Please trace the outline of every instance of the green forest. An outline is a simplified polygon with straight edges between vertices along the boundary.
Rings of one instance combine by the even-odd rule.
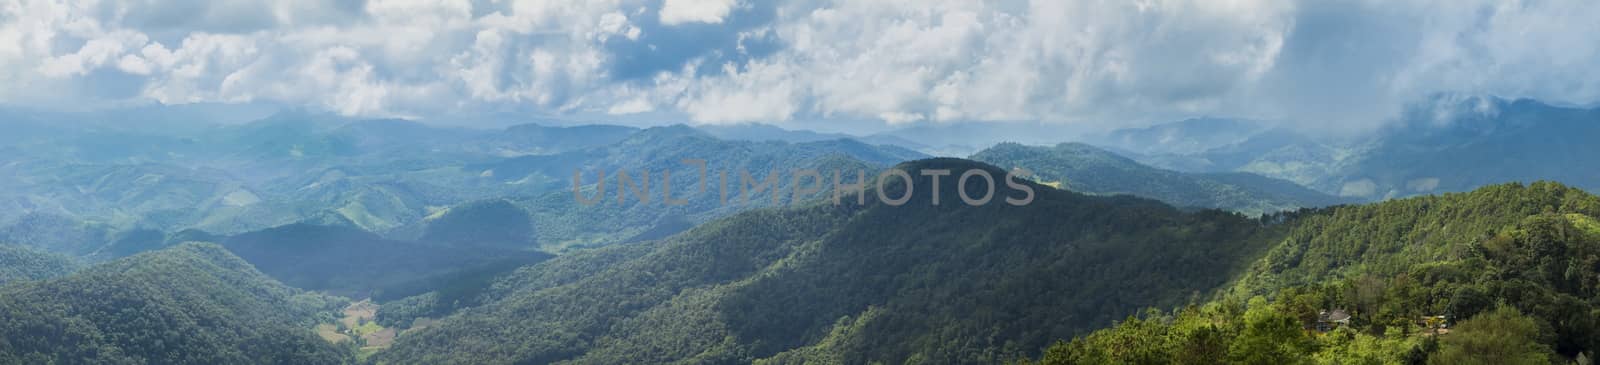
[[[1052,345],[1040,359],[1020,363],[1065,364],[1137,363],[1352,364],[1519,364],[1590,363],[1600,340],[1600,222],[1600,198],[1556,183],[1492,185],[1469,193],[1414,198],[1364,206],[1345,206],[1298,213],[1285,237],[1236,282],[1209,301],[1198,301],[1170,310],[1153,308],[1122,320],[1113,327]],[[1348,314],[1347,322],[1330,322],[1328,310]]]
[[[317,338],[310,329],[318,320],[332,320],[332,312],[344,303],[342,299],[298,290],[279,284],[218,245],[194,243],[136,255],[87,268],[66,276],[0,287],[0,364],[215,364],[238,363],[277,364],[336,364],[353,362],[352,352]]]

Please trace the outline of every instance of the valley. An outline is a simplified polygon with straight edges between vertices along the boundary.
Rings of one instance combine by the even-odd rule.
[[[1461,165],[1456,176],[1507,174],[1468,186],[1440,181],[1437,189],[1377,198],[1330,192],[1327,178],[1255,173],[1248,167],[1189,164],[1183,169],[1155,167],[1240,148],[1273,132],[1212,120],[1201,124],[1242,129],[1145,155],[1125,145],[998,143],[960,159],[844,135],[766,128],[520,126],[491,131],[436,127],[412,122],[282,113],[250,123],[119,137],[147,141],[136,153],[72,141],[111,132],[59,131],[44,157],[10,156],[4,201],[12,206],[0,220],[0,324],[0,363],[369,363],[373,364],[662,363],[732,364],[983,363],[1283,363],[1355,360],[1387,363],[1443,360],[1515,338],[1526,356],[1560,360],[1590,356],[1600,340],[1593,332],[1600,205],[1579,176]],[[778,172],[763,195],[727,203],[724,193],[692,183],[702,167],[683,160],[700,158],[708,171]],[[803,184],[788,171],[864,171],[860,192],[841,190],[827,177]],[[639,189],[683,204],[623,197],[621,171],[675,181]],[[984,194],[996,200],[1028,195],[1028,203],[958,204]],[[994,180],[959,178],[925,171],[983,171]],[[1465,148],[1430,137],[1407,143]],[[574,197],[598,194],[610,188],[595,205]],[[905,180],[880,171],[909,171]],[[909,205],[882,196],[910,196]],[[1132,130],[1115,136],[1142,141]]]

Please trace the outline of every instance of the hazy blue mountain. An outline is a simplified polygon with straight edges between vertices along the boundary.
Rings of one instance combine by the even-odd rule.
[[[53,214],[79,220],[102,222],[118,229],[176,230],[193,227],[215,232],[236,233],[293,223],[311,217],[342,216],[338,219],[375,232],[393,229],[426,216],[429,208],[500,196],[540,192],[481,178],[482,170],[465,168],[515,156],[556,153],[614,143],[637,129],[613,126],[546,127],[528,124],[497,130],[449,128],[396,119],[356,119],[294,110],[282,111],[250,122],[218,123],[187,119],[152,124],[171,128],[132,128],[119,123],[118,115],[106,113],[41,113],[7,110],[0,117],[0,124],[18,132],[0,140],[0,151],[12,151],[0,159],[0,170],[13,178],[0,183],[0,223],[14,221],[29,213]],[[134,110],[126,115],[127,123],[144,123],[144,115]]]
[[[83,221],[60,215],[41,213],[30,213],[0,227],[0,242],[5,242],[25,246],[42,251],[73,256],[91,253],[110,240],[114,228],[99,223]]]
[[[1010,168],[1022,168],[1033,172],[1038,181],[1072,191],[1101,195],[1126,194],[1156,199],[1181,207],[1215,208],[1232,210],[1250,214],[1258,214],[1343,203],[1340,199],[1299,186],[1293,183],[1244,173],[1210,174],[1194,174],[1154,168],[1105,150],[1081,143],[1065,143],[1050,147],[1003,143],[975,154],[972,159]]]
[[[953,122],[919,123],[887,132],[870,135],[862,138],[873,143],[898,144],[892,141],[907,141],[914,146],[905,146],[929,155],[951,157],[964,157],[996,144],[1010,142],[1034,145],[1049,145],[1082,139],[1090,135],[1086,127],[1070,124],[1018,121],[1014,122]]]
[[[1600,136],[1600,109],[1554,106],[1531,100],[1508,100],[1490,97],[1466,97],[1444,95],[1413,105],[1397,120],[1380,129],[1355,137],[1315,138],[1287,129],[1264,129],[1249,133],[1240,141],[1195,152],[1189,143],[1178,143],[1175,148],[1156,143],[1145,148],[1124,145],[1131,157],[1154,166],[1188,172],[1247,172],[1290,181],[1329,194],[1370,201],[1432,193],[1468,191],[1481,186],[1510,181],[1554,180],[1592,191],[1600,190],[1600,171],[1577,167],[1593,165],[1586,158],[1600,151],[1592,141]],[[1151,127],[1163,131],[1184,130],[1192,121]],[[1149,132],[1145,130],[1127,130],[1119,133]]]
[[[719,125],[715,124],[709,125],[701,125],[693,127],[720,139],[730,140],[767,141],[779,141],[793,143],[802,143],[841,139],[856,138],[856,136],[839,133],[824,133],[807,130],[791,130],[771,125],[755,123],[745,123],[743,124]]]
[[[1088,138],[1096,144],[1117,151],[1129,151],[1143,155],[1192,154],[1204,152],[1216,148],[1236,144],[1263,132],[1267,128],[1255,122],[1236,119],[1216,118],[1196,118],[1144,127],[1113,130],[1101,136]]]
[[[678,169],[682,158],[706,159],[713,167],[736,166],[765,170],[803,166],[835,154],[885,166],[925,155],[899,147],[830,140],[801,143],[723,141],[682,125],[648,130],[603,125],[552,127],[526,123],[499,130],[449,128],[396,119],[367,120],[288,110],[258,120],[231,124],[207,124],[189,121],[173,132],[102,127],[99,120],[52,124],[53,114],[12,119],[6,123],[39,127],[43,133],[2,148],[24,152],[5,156],[0,169],[16,177],[0,183],[0,227],[19,242],[70,255],[93,255],[97,259],[114,258],[170,244],[151,233],[194,229],[228,235],[299,223],[342,226],[414,240],[424,238],[426,227],[455,232],[470,228],[447,229],[432,220],[447,211],[465,215],[472,208],[450,209],[469,202],[506,198],[519,202],[519,211],[542,211],[542,218],[520,231],[500,234],[501,239],[522,242],[521,247],[536,247],[538,242],[614,242],[666,235],[738,209],[644,207],[615,217],[636,217],[616,222],[591,215],[586,217],[608,225],[580,225],[564,201],[537,207],[525,202],[570,191],[572,171],[603,169]],[[587,232],[554,239],[561,232]],[[47,217],[55,224],[31,224]],[[79,227],[95,226],[95,232],[83,232]],[[558,227],[548,230],[530,228],[543,225]],[[102,140],[128,143],[94,143]]]
[[[1431,108],[1411,111],[1404,122],[1383,130],[1378,140],[1362,148],[1357,156],[1344,163],[1329,176],[1318,183],[1320,188],[1346,195],[1375,199],[1441,192],[1467,191],[1488,184],[1511,181],[1554,180],[1592,191],[1600,191],[1600,169],[1594,168],[1593,156],[1600,156],[1600,144],[1593,143],[1600,135],[1600,109],[1558,107],[1530,100],[1508,100],[1489,98],[1470,98],[1458,101],[1441,100]]]
[[[482,167],[486,179],[510,185],[527,186],[524,191],[543,192],[509,199],[529,215],[532,229],[480,219],[469,220],[464,226],[505,237],[532,232],[533,246],[554,252],[571,247],[616,243],[669,235],[710,219],[747,209],[774,205],[770,199],[743,202],[730,197],[727,203],[722,202],[723,185],[731,196],[738,196],[743,171],[758,181],[776,171],[780,205],[793,201],[794,170],[816,170],[824,181],[814,182],[809,177],[800,182],[808,187],[819,185],[820,191],[806,197],[824,196],[832,189],[833,171],[840,171],[845,180],[854,181],[859,171],[870,176],[895,163],[925,157],[917,152],[893,146],[875,146],[849,139],[796,143],[765,141],[722,140],[697,129],[681,126],[647,128],[615,144],[552,155],[513,158]],[[521,214],[477,212],[491,207],[469,204],[440,211],[415,225],[397,230],[397,237],[417,238],[452,215],[497,216],[496,221]],[[582,171],[584,197],[591,198],[599,194],[599,172],[606,172],[606,189],[600,204],[581,205],[572,192],[574,171]],[[641,204],[635,194],[645,172],[649,172],[651,202]],[[631,191],[627,202],[619,202],[621,171],[628,171]],[[671,173],[671,198],[684,201],[682,205],[665,205],[665,173]],[[681,162],[686,159],[705,161],[706,183],[702,191],[700,167]],[[729,175],[726,185],[719,182],[723,171]],[[771,198],[771,189],[759,197]]]
[[[607,145],[615,143],[638,131],[638,128],[609,125],[586,125],[561,127],[532,124],[520,124],[496,132],[484,133],[464,147],[470,151],[508,157],[515,156],[550,154],[573,150]]]

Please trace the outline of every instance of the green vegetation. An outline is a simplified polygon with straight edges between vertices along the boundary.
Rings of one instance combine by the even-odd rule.
[[[356,297],[386,295],[398,298],[437,289],[452,290],[465,286],[483,286],[487,278],[470,279],[483,270],[498,272],[508,271],[507,262],[519,265],[533,264],[551,256],[545,253],[490,247],[461,247],[384,239],[374,234],[351,227],[296,224],[223,238],[222,242],[228,249],[272,277],[294,287]]]
[[[916,202],[895,208],[869,199],[867,206],[823,204],[776,210],[758,210],[716,220],[669,239],[580,251],[516,271],[483,295],[486,304],[461,311],[420,332],[406,336],[374,358],[387,363],[654,363],[680,361],[696,363],[742,363],[766,359],[776,363],[838,360],[845,363],[993,362],[1030,354],[1054,341],[1109,324],[1112,320],[1147,305],[1177,305],[1194,293],[1221,285],[1233,274],[1217,267],[1241,267],[1263,249],[1275,228],[1263,228],[1260,221],[1218,211],[1185,213],[1154,201],[1128,197],[1094,197],[1032,185],[1038,198],[1023,208],[1000,203],[971,208],[961,204],[949,182],[939,195],[945,204],[932,207],[928,177],[916,178]],[[902,165],[909,170],[983,168],[1000,177],[1005,173],[991,166],[955,159],[934,159]],[[1018,197],[1023,193],[1000,186],[996,195]],[[906,188],[896,181],[886,186],[892,197]]]
[[[1600,213],[1600,198],[1555,183],[1493,185],[1470,193],[1414,198],[1364,206],[1348,206],[1300,213],[1285,238],[1216,301],[1167,313],[1156,311],[1125,320],[1117,326],[1050,347],[1040,362],[1048,364],[1101,363],[1143,363],[1146,357],[1244,363],[1354,362],[1389,363],[1551,363],[1591,356],[1600,346],[1600,241],[1600,230],[1594,229],[1595,216]],[[1330,324],[1338,329],[1324,333],[1317,327],[1330,326],[1319,313],[1326,310],[1349,311],[1349,324]]]
[[[10,283],[45,279],[68,275],[79,267],[78,263],[69,258],[59,255],[41,252],[22,246],[6,244],[0,244],[0,286],[4,286]]]
[[[319,339],[313,331],[315,323],[333,319],[330,312],[342,305],[342,300],[300,292],[271,280],[222,248],[212,244],[187,244],[104,263],[65,277],[0,287],[0,364],[140,364],[144,363],[189,364],[253,363],[266,364],[337,364],[353,360],[351,352]]]
[[[527,212],[503,199],[496,199],[465,204],[450,208],[434,218],[424,220],[425,228],[421,240],[425,242],[438,243],[466,247],[490,247],[522,249],[534,248],[534,229],[531,218]]]

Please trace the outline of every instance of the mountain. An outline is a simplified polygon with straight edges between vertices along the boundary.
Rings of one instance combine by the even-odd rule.
[[[1032,191],[1033,202],[1019,207],[1003,201],[1030,194],[998,182],[990,205],[966,206],[954,189],[954,176],[947,176],[937,195],[944,203],[932,206],[932,179],[914,171],[979,169],[1002,179],[1006,171],[988,165],[957,159],[931,159],[897,165],[914,177],[911,187],[894,178],[881,191],[892,198],[910,190],[912,201],[899,207],[880,201],[876,187],[868,188],[866,204],[821,202],[779,209],[758,209],[715,220],[671,238],[574,252],[513,273],[481,296],[486,304],[463,310],[399,340],[393,348],[374,356],[385,363],[666,363],[831,362],[835,363],[994,362],[1031,353],[1056,340],[1099,327],[1141,306],[1178,304],[1194,292],[1222,285],[1232,273],[1218,267],[1241,267],[1266,245],[1273,229],[1241,216],[1215,211],[1187,213],[1150,200],[1128,197],[1094,197],[1017,181]],[[968,195],[979,196],[987,184],[972,183]]]
[[[73,256],[91,253],[101,245],[109,242],[113,229],[105,224],[82,221],[60,215],[41,213],[31,213],[0,226],[0,241],[29,247],[41,251]]]
[[[480,136],[466,147],[473,151],[509,157],[514,156],[548,154],[607,145],[618,142],[637,132],[638,128],[609,125],[588,125],[561,127],[532,124],[522,124],[506,128],[501,131]]]
[[[1190,361],[1196,363],[1237,362],[1284,363],[1332,361],[1370,363],[1461,363],[1465,358],[1488,363],[1560,363],[1591,356],[1600,345],[1596,314],[1600,307],[1600,220],[1600,197],[1559,184],[1540,181],[1531,185],[1507,184],[1489,186],[1470,192],[1410,198],[1363,206],[1344,206],[1304,212],[1293,218],[1283,238],[1210,303],[1196,303],[1169,313],[1153,311],[1073,341],[1053,346],[1041,359],[1047,364]],[[1329,324],[1321,313],[1333,308],[1351,317],[1348,324]],[[1317,326],[1339,327],[1324,334]]]
[[[359,119],[289,110],[246,123],[210,125],[187,120],[172,131],[128,129],[97,119],[62,122],[77,115],[24,114],[3,122],[34,133],[0,148],[19,152],[0,157],[0,171],[14,177],[0,183],[0,231],[0,238],[74,256],[102,253],[109,258],[137,252],[137,242],[113,242],[138,231],[172,232],[193,229],[229,236],[292,224],[344,225],[405,240],[418,240],[439,213],[472,211],[471,203],[504,199],[549,219],[530,225],[559,227],[506,233],[540,238],[519,240],[525,245],[552,248],[664,236],[742,208],[644,208],[601,226],[576,225],[576,234],[559,238],[576,208],[528,202],[570,191],[572,172],[579,169],[646,169],[658,173],[670,167],[681,177],[696,176],[677,166],[683,158],[704,159],[711,168],[751,167],[760,170],[806,166],[835,154],[882,166],[925,156],[900,147],[868,145],[851,140],[826,140],[798,143],[721,140],[684,126],[643,129],[602,125],[559,127],[524,124],[497,130],[451,128],[398,119]],[[118,244],[120,248],[104,251],[107,244]]]
[[[550,127],[528,124],[497,130],[454,128],[396,119],[359,119],[289,110],[245,123],[218,124],[186,119],[172,121],[172,128],[130,128],[118,122],[148,122],[136,111],[123,118],[111,113],[50,113],[0,112],[0,123],[20,137],[0,139],[0,151],[12,152],[0,158],[0,171],[13,178],[0,182],[0,221],[9,222],[36,213],[103,223],[115,230],[148,229],[171,231],[193,228],[222,233],[239,233],[294,223],[310,217],[333,215],[369,231],[388,231],[426,216],[429,208],[509,195],[537,193],[526,186],[501,184],[481,177],[483,170],[466,168],[512,157],[557,153],[615,143],[638,130],[628,127],[599,125],[568,127]]]
[[[1197,151],[1186,142],[1174,147],[1162,145],[1116,145],[1138,160],[1154,166],[1188,172],[1246,172],[1291,181],[1328,194],[1367,201],[1372,201],[1438,193],[1469,191],[1483,186],[1511,181],[1531,182],[1538,180],[1557,181],[1591,191],[1600,191],[1600,171],[1573,167],[1590,165],[1586,158],[1600,152],[1591,141],[1600,135],[1600,108],[1555,106],[1528,99],[1511,100],[1489,97],[1442,95],[1412,105],[1396,120],[1376,130],[1349,137],[1313,137],[1281,128],[1255,130],[1238,142]],[[1151,128],[1163,130],[1185,130],[1186,121]],[[1144,136],[1142,129],[1123,132]]]
[[[801,143],[853,138],[851,135],[835,133],[822,133],[806,130],[790,130],[771,125],[750,123],[744,124],[722,125],[703,125],[694,127],[720,139],[729,140],[768,141],[779,141],[793,143]]]
[[[14,283],[52,278],[67,275],[78,269],[80,264],[64,256],[42,252],[21,246],[6,244],[0,244],[0,287]]]
[[[1342,203],[1340,199],[1301,187],[1293,183],[1244,173],[1193,174],[1153,168],[1105,150],[1081,143],[1065,143],[1050,147],[1025,146],[1013,143],[1002,143],[973,155],[972,159],[1010,168],[1022,168],[1032,171],[1038,180],[1064,189],[1094,194],[1128,194],[1160,200],[1176,206],[1227,209],[1255,215],[1293,209],[1331,205]]]
[[[1117,151],[1136,151],[1140,154],[1152,155],[1201,153],[1216,148],[1231,145],[1244,141],[1267,129],[1256,123],[1244,120],[1220,118],[1196,118],[1144,127],[1113,130],[1102,136],[1089,137],[1097,144]]]
[[[988,146],[1009,142],[1036,145],[1048,145],[1083,139],[1092,135],[1081,125],[1014,121],[1010,122],[965,122],[913,123],[906,127],[862,137],[873,143],[900,145],[894,141],[906,141],[915,145],[901,145],[933,156],[954,157],[967,156],[977,152]]]
[[[508,261],[530,264],[549,258],[547,254],[490,246],[456,246],[385,239],[375,234],[347,226],[321,226],[306,224],[294,224],[221,238],[220,242],[228,250],[275,279],[296,288],[362,297],[403,287],[421,293],[427,288],[417,288],[419,282],[473,268]],[[438,236],[446,242],[479,243],[462,238]]]
[[[527,248],[535,246],[533,222],[528,212],[506,200],[496,199],[465,204],[446,209],[427,219],[422,241],[444,243],[459,246],[485,246],[519,248]]]
[[[1469,98],[1461,101],[1440,101],[1431,109],[1412,111],[1404,121],[1384,130],[1384,138],[1362,150],[1362,154],[1321,182],[1325,189],[1337,189],[1343,195],[1371,198],[1389,198],[1441,192],[1467,191],[1483,185],[1512,181],[1530,182],[1537,180],[1558,181],[1592,191],[1600,191],[1600,171],[1583,167],[1592,165],[1591,157],[1600,152],[1593,140],[1600,137],[1600,109],[1585,109],[1553,106],[1530,100],[1508,100],[1488,98]]]
[[[492,181],[523,186],[541,193],[505,199],[520,209],[474,203],[451,207],[411,227],[398,230],[395,237],[427,240],[417,235],[448,225],[462,226],[450,230],[482,232],[507,238],[533,235],[533,245],[547,251],[663,237],[708,220],[747,209],[794,202],[795,172],[811,169],[826,177],[819,182],[808,178],[800,183],[822,188],[809,196],[827,195],[831,190],[832,173],[836,171],[851,179],[859,172],[870,173],[903,161],[925,157],[921,153],[891,146],[875,146],[849,139],[796,143],[773,141],[757,142],[719,139],[697,129],[681,126],[647,128],[613,145],[567,152],[555,155],[519,157],[480,167]],[[769,198],[776,190],[779,200],[737,200],[743,172],[760,181],[775,173],[775,184],[759,193]],[[582,204],[573,193],[573,172],[581,172],[580,190],[587,199],[600,199],[597,204]],[[629,173],[629,199],[617,200],[622,193],[622,172]],[[530,225],[506,221],[523,214],[529,215]],[[636,193],[648,189],[651,202],[640,202]],[[682,202],[668,205],[664,199],[670,186],[672,200]],[[493,219],[455,219],[451,216],[493,217]],[[698,160],[706,165],[702,168],[684,160]],[[721,197],[726,191],[731,196],[726,204]],[[720,179],[723,172],[729,175],[726,184]],[[604,190],[598,178],[605,173]]]
[[[281,364],[338,364],[353,360],[352,352],[319,339],[311,329],[320,317],[332,320],[330,311],[342,304],[340,300],[300,292],[271,280],[219,246],[208,244],[188,244],[96,265],[69,276],[0,287],[0,363],[195,364],[242,363]]]

